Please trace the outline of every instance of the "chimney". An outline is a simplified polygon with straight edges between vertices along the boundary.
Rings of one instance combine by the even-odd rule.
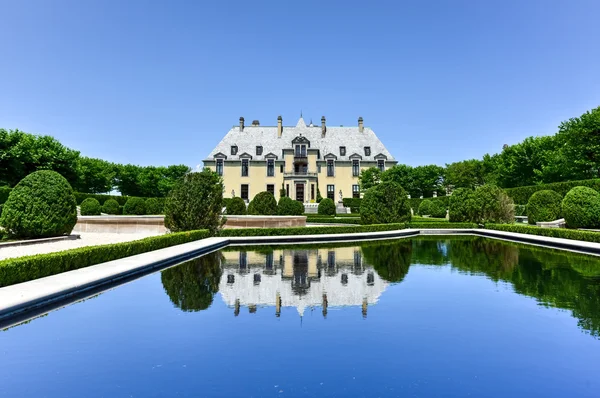
[[[260,124],[259,120],[253,120],[252,122],[252,126],[256,127],[259,126],[260,126]]]
[[[239,121],[240,131],[241,133],[244,129],[244,118],[242,117],[240,117]]]
[[[325,116],[322,116],[321,121],[322,134],[322,138],[324,138],[326,134],[326,120]]]
[[[277,121],[277,130],[278,138],[281,138],[282,136],[282,116],[278,116]]]
[[[360,133],[362,133],[364,130],[363,119],[364,118],[360,117],[358,119],[358,128]]]

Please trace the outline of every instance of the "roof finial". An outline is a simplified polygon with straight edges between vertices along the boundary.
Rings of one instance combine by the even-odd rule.
[[[301,111],[301,119],[303,117],[302,110]]]

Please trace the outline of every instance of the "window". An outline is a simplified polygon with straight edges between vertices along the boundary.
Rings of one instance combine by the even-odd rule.
[[[359,176],[360,173],[359,160],[352,160],[352,175],[355,176]]]
[[[242,184],[241,187],[241,197],[243,200],[248,201],[249,193],[249,188],[248,184]]]
[[[270,252],[266,254],[265,264],[265,268],[268,270],[272,270],[273,268],[274,263],[273,258],[273,252]]]
[[[352,185],[352,197],[355,198],[360,198],[360,186],[358,185]]]
[[[263,152],[263,147],[261,146],[256,146],[256,154],[257,156],[261,156]]]
[[[243,251],[242,250],[239,254],[239,265],[240,269],[246,269],[247,267],[247,252]]]
[[[289,197],[289,184],[286,184],[286,196]]]
[[[321,173],[321,165],[317,165],[317,172],[320,173]]]
[[[307,155],[307,146],[305,145],[296,145],[295,148],[295,157],[306,157]]]
[[[367,146],[368,147],[364,147],[364,150],[365,156],[370,156],[371,154],[371,148]]]
[[[267,184],[266,189],[266,191],[274,195],[275,193],[275,191],[274,184]]]
[[[216,173],[221,176],[223,175],[223,166],[224,162],[223,159],[217,159],[216,162]]]
[[[384,170],[385,172],[385,161],[380,159],[380,160],[377,161],[377,166],[379,170],[383,172]]]
[[[332,159],[328,159],[327,162],[327,176],[329,177],[333,177],[334,175],[334,162]]]
[[[340,155],[341,156],[345,156],[346,154],[346,148],[345,146],[341,146],[339,147]]]
[[[231,155],[236,155],[238,151],[238,147],[234,145],[235,146],[231,146]]]
[[[284,171],[284,165],[280,165],[280,173],[283,173]]]
[[[311,200],[315,200],[315,184],[311,184]]]
[[[335,267],[336,260],[335,251],[328,251],[327,261],[327,265],[330,269],[331,268]]]
[[[274,176],[274,172],[275,168],[274,161],[273,159],[268,159],[267,162],[267,176],[270,177]]]
[[[248,176],[248,173],[249,163],[248,159],[242,159],[242,176]]]
[[[327,185],[327,198],[334,200],[335,198],[335,189],[334,185]]]

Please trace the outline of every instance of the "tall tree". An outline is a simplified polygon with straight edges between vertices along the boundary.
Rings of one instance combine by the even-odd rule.
[[[77,191],[87,193],[107,193],[112,191],[116,174],[116,166],[109,162],[99,159],[85,157],[81,157],[78,162],[78,166],[77,170],[78,178],[75,188]]]
[[[483,161],[474,159],[451,163],[446,165],[445,176],[445,184],[457,188],[473,188],[484,184],[484,168]]]
[[[381,174],[382,174],[380,169],[376,167],[371,167],[361,171],[358,179],[361,191],[365,191],[374,186],[380,183],[381,179]]]
[[[573,167],[573,173],[579,178],[600,178],[600,107],[597,107],[577,118],[572,118],[562,123],[559,127],[559,131],[558,135],[566,142],[562,149],[565,157]]]

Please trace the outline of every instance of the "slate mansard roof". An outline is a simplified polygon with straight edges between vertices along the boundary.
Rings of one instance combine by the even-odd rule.
[[[238,126],[233,127],[210,153],[204,161],[213,161],[216,155],[221,154],[225,155],[227,160],[240,160],[240,156],[245,157],[250,154],[253,160],[265,160],[271,154],[275,154],[280,161],[283,157],[283,150],[293,148],[292,140],[300,136],[305,137],[310,143],[310,149],[319,149],[319,160],[324,160],[327,154],[334,154],[337,161],[349,161],[359,155],[362,161],[375,161],[380,158],[389,161],[396,161],[371,128],[365,127],[361,133],[358,126],[346,126],[342,127],[326,126],[326,134],[323,138],[321,125],[307,126],[301,116],[295,127],[283,126],[282,138],[278,137],[277,126],[245,126],[242,132]],[[263,146],[262,155],[256,155],[256,146]],[[232,146],[238,146],[237,154],[232,155],[231,151]],[[347,148],[344,156],[340,155],[340,146]],[[364,147],[370,147],[370,156],[365,155]]]

